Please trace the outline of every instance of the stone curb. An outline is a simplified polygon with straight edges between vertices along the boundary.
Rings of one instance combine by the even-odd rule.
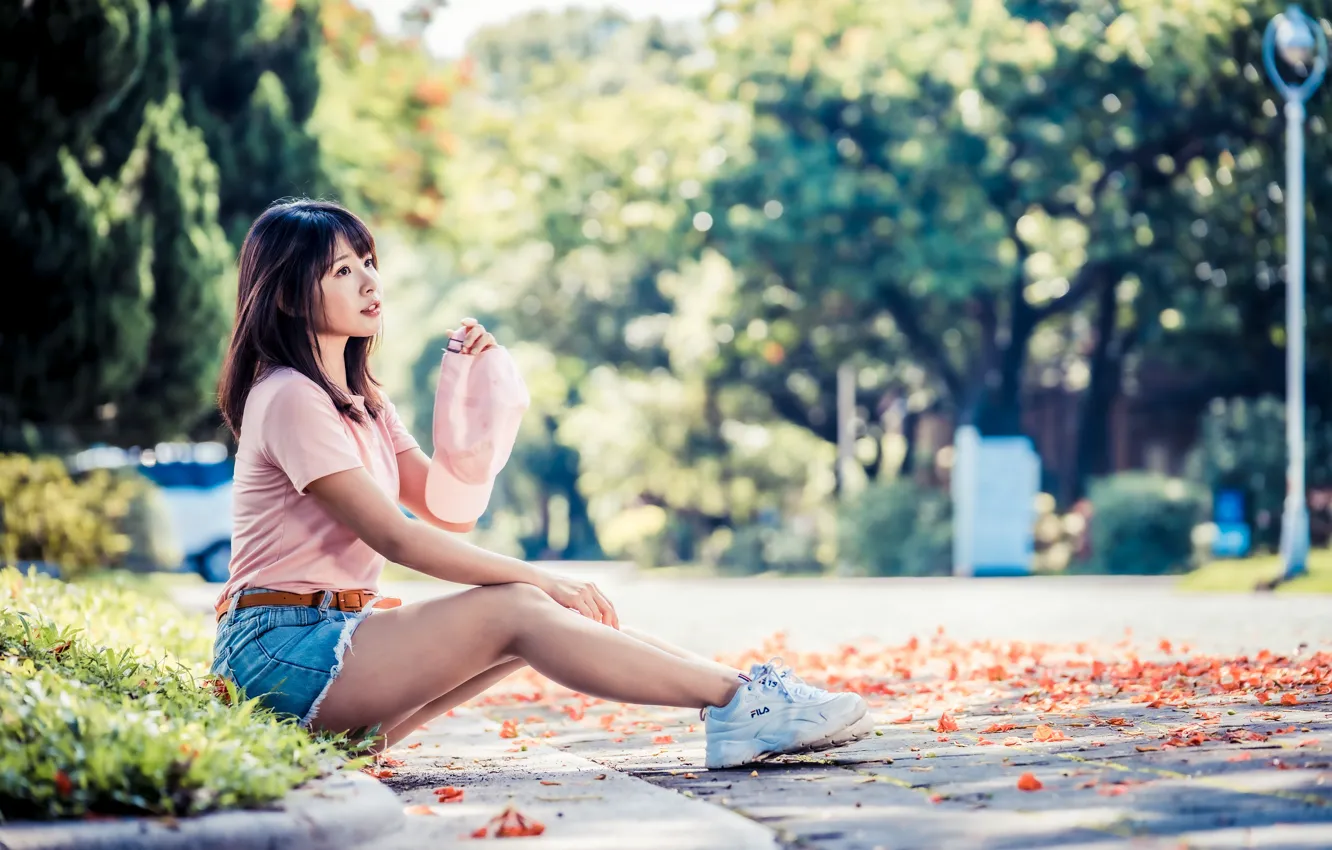
[[[308,784],[288,794],[278,809],[226,811],[190,818],[134,818],[94,821],[18,822],[0,826],[0,847],[4,850],[210,850],[260,848],[267,850],[314,850],[351,847],[400,830],[404,821],[402,802],[388,787],[358,772],[340,772]]]

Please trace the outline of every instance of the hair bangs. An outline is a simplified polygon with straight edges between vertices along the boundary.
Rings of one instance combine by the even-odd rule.
[[[323,208],[311,213],[312,218],[316,219],[320,235],[326,245],[327,258],[323,269],[323,274],[329,273],[333,268],[337,259],[339,236],[351,248],[357,258],[371,255],[377,268],[378,262],[374,238],[360,218],[344,210]]]

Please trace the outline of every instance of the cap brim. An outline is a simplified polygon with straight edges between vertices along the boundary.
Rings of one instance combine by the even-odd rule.
[[[432,463],[428,472],[425,497],[427,507],[436,518],[445,522],[462,524],[474,522],[485,512],[494,486],[494,478],[481,484],[473,484],[460,481],[439,464]]]

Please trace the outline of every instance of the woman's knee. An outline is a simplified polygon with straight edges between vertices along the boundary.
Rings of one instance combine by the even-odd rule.
[[[484,592],[498,604],[510,611],[536,611],[558,607],[550,596],[534,585],[523,582],[506,583],[477,589]]]

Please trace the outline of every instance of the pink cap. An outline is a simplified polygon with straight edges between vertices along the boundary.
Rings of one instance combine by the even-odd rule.
[[[514,360],[502,346],[474,356],[459,353],[464,331],[454,334],[442,358],[436,391],[433,424],[434,451],[426,485],[426,505],[438,520],[454,523],[469,523],[478,519],[486,510],[496,477],[508,461],[525,411],[530,406],[530,395]]]

